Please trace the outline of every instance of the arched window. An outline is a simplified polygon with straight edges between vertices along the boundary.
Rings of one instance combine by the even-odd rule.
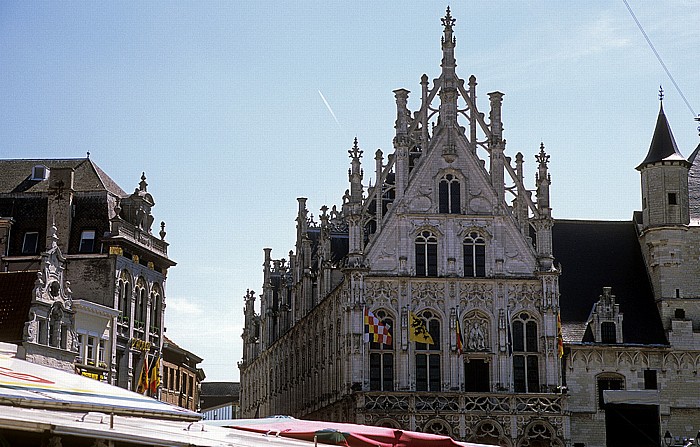
[[[515,392],[540,392],[539,379],[539,365],[538,332],[537,324],[527,313],[522,313],[516,317],[512,323],[513,376],[514,378],[514,388]]]
[[[151,332],[157,335],[160,333],[161,319],[161,295],[158,289],[154,287],[154,289],[151,293],[151,306],[150,311],[151,315],[150,322]]]
[[[370,391],[394,391],[394,358],[393,337],[390,344],[370,341],[369,348],[370,353],[369,364]],[[392,318],[383,310],[380,310],[373,313],[390,332],[393,336],[394,332],[394,326]]]
[[[419,234],[415,241],[415,257],[416,275],[421,276],[432,277],[437,276],[437,237],[427,229]]]
[[[439,181],[439,213],[456,214],[460,214],[461,210],[460,199],[460,182],[453,174],[447,174]]]
[[[138,329],[144,329],[146,323],[147,307],[147,294],[145,284],[141,281],[139,281],[136,288],[136,308],[134,317],[135,323],[135,327]]]
[[[440,323],[439,317],[429,310],[425,310],[418,317],[424,324],[432,338],[433,344],[416,342],[416,391],[441,391],[441,372]]]
[[[472,232],[463,240],[463,251],[464,273],[464,277],[486,277],[485,241],[483,237],[476,232]]]
[[[128,326],[131,315],[131,299],[132,293],[131,288],[131,284],[128,277],[124,272],[118,282],[118,304],[120,313],[120,321]]]

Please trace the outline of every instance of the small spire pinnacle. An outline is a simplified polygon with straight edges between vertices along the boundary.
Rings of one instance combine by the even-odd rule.
[[[699,114],[698,116],[693,119],[700,124],[700,116]],[[700,136],[700,125],[697,128],[699,136]]]
[[[450,30],[448,31],[452,31],[452,27],[453,27],[456,21],[451,15],[450,7],[448,5],[446,9],[446,14],[444,18],[441,18],[442,23],[445,27],[445,31]]]
[[[359,149],[357,136],[354,139],[353,149],[348,150],[350,157],[354,160],[360,160],[358,159],[362,157],[363,151]]]
[[[659,99],[662,103],[663,102],[664,96],[664,91],[661,85],[659,87],[659,95],[658,93]]]
[[[535,156],[536,160],[537,160],[541,167],[545,167],[545,169],[549,161],[550,156],[545,152],[545,147],[542,141],[541,143],[540,150],[539,154]]]

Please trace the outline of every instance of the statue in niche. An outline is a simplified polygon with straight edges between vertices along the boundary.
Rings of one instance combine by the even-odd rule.
[[[480,321],[474,321],[471,326],[469,333],[468,341],[467,346],[469,350],[474,351],[482,351],[486,349],[486,343],[484,331],[484,323]]]

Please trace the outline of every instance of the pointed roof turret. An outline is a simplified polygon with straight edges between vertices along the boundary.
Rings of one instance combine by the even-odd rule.
[[[678,161],[687,162],[680,152],[678,148],[663,109],[663,90],[660,88],[659,100],[660,98],[660,108],[654,133],[649,150],[644,161],[635,169],[640,170],[647,165],[663,161]]]

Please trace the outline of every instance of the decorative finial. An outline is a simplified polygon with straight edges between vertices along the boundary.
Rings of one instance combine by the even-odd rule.
[[[90,157],[90,153],[91,152],[87,151],[87,156],[88,160]]]
[[[659,100],[662,101],[663,101],[664,97],[664,92],[662,87],[660,84],[659,91]]]
[[[538,155],[536,155],[536,159],[540,165],[546,165],[549,161],[550,156],[546,154],[545,149],[543,142],[541,142],[540,151]]]
[[[699,115],[693,119],[695,120],[695,121],[699,123],[700,123],[700,115]],[[699,134],[700,136],[700,124],[697,128]]]
[[[147,190],[147,186],[145,172],[142,172],[141,181],[139,184],[139,189],[142,191],[146,192]]]
[[[456,21],[451,15],[450,9],[449,5],[446,9],[446,13],[445,17],[441,19],[442,23],[446,30],[448,29],[451,30],[454,25]]]
[[[354,141],[353,147],[352,149],[348,151],[352,159],[358,159],[362,156],[363,152],[363,151],[359,149],[357,136],[356,138],[355,136]]]
[[[165,222],[163,221],[161,221],[160,225],[161,229],[159,233],[161,240],[164,240],[166,235],[165,226]]]

